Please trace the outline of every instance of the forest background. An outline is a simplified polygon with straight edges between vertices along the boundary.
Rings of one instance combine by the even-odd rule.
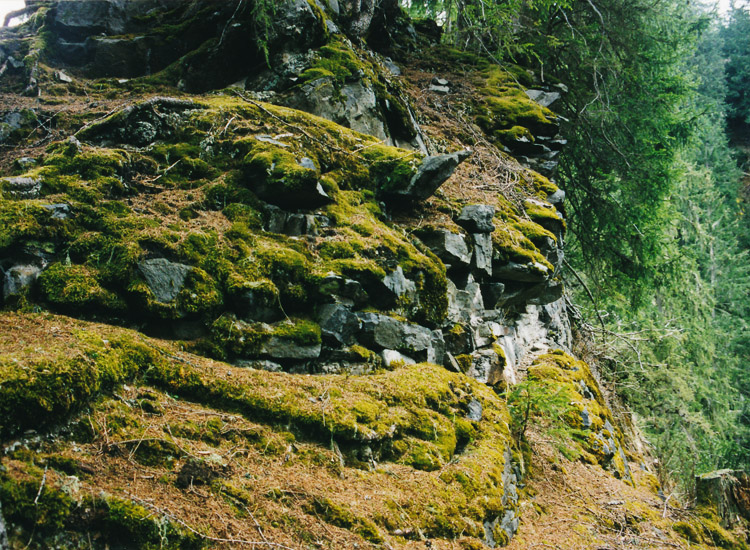
[[[516,63],[532,70],[543,83],[563,83],[569,91],[563,96],[564,137],[568,140],[557,175],[558,184],[567,192],[567,286],[573,310],[582,354],[599,367],[601,377],[624,403],[654,449],[662,483],[675,479],[682,489],[690,492],[695,474],[719,468],[750,468],[750,229],[747,215],[750,138],[750,6],[735,1],[726,9],[708,8],[700,2],[677,0],[401,0],[412,17],[431,19],[443,27],[443,41],[494,59],[498,64]]]

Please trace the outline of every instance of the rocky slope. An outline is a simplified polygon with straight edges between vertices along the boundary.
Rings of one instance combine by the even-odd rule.
[[[262,2],[87,1],[27,2],[29,21],[0,33],[1,141],[0,257],[4,308],[0,352],[0,434],[4,445],[0,500],[11,547],[396,547],[475,548],[508,544],[571,547],[613,544],[608,528],[624,536],[617,544],[650,547],[741,546],[741,534],[726,532],[708,506],[692,517],[656,498],[657,484],[623,420],[614,418],[587,363],[576,360],[563,290],[564,193],[550,181],[563,140],[554,107],[565,85],[541,86],[523,68],[499,65],[436,44],[440,31],[422,21],[418,33],[394,2],[288,0],[264,11]],[[566,494],[568,471],[629,502],[622,524],[597,511],[593,530],[577,513],[565,517],[546,494]],[[575,542],[534,540],[551,512],[581,537]],[[603,505],[597,498],[581,500],[586,511]]]

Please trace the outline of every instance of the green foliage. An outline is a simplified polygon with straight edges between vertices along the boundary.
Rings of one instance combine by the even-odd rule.
[[[750,124],[750,42],[748,38],[750,34],[750,7],[734,5],[729,14],[729,20],[721,31],[722,45],[722,52],[727,59],[725,67],[725,75],[727,86],[727,102],[729,106],[729,115],[735,122],[740,123]]]

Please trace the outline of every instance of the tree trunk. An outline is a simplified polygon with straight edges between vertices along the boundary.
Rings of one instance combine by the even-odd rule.
[[[739,522],[741,517],[750,520],[750,473],[739,470],[720,470],[704,474],[696,477],[696,491],[698,503],[715,505],[724,525],[730,528]]]

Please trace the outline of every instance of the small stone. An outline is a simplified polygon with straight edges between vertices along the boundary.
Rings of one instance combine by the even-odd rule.
[[[55,77],[56,77],[58,81],[65,83],[72,83],[73,79],[63,71],[61,70],[57,70],[59,71],[55,71]]]
[[[446,95],[450,93],[450,88],[447,86],[430,85],[428,89],[432,92],[443,95]]]
[[[471,233],[492,233],[495,229],[493,222],[495,212],[495,208],[491,205],[479,204],[468,205],[463,208],[456,222],[457,223]]]
[[[21,294],[23,290],[33,284],[41,273],[41,269],[33,265],[16,265],[6,271],[3,282],[3,298],[6,299],[10,296]]]
[[[459,164],[471,155],[471,150],[463,150],[455,153],[431,156],[425,157],[409,183],[403,189],[393,189],[388,191],[387,195],[392,199],[425,200],[434,194],[437,189],[452,175]]]
[[[430,346],[427,351],[427,361],[434,364],[440,365],[444,365],[446,350],[446,346],[443,333],[438,329],[432,331],[431,336]]]
[[[155,258],[142,261],[137,265],[151,291],[158,302],[167,303],[175,299],[184,286],[185,280],[193,267],[182,264],[171,262],[165,258]]]
[[[468,405],[467,419],[475,422],[481,421],[483,413],[483,408],[481,402],[473,398]]]
[[[582,424],[584,429],[588,429],[591,428],[592,422],[591,424],[590,414],[587,409],[584,408],[581,412],[581,416]]]
[[[61,203],[59,204],[53,204],[41,205],[42,207],[50,212],[50,217],[53,219],[62,220],[66,219],[70,216],[71,210],[68,204]]]
[[[303,157],[298,163],[300,166],[304,168],[313,170],[317,170],[315,164],[311,159],[307,157]]]
[[[402,354],[395,350],[387,349],[382,350],[382,356],[385,367],[389,368],[393,368],[398,366],[411,365],[416,364],[415,360],[408,357]]]
[[[397,269],[383,278],[383,283],[388,292],[391,294],[393,299],[404,297],[412,301],[416,295],[416,284],[404,275],[402,267],[398,265]]]
[[[23,170],[29,169],[37,164],[36,158],[28,157],[23,157],[18,159],[17,159],[15,163],[17,167]]]
[[[432,81],[431,81],[433,85],[440,86],[449,86],[450,82],[447,80],[443,78],[437,77],[433,77]]]
[[[479,277],[488,276],[492,276],[492,251],[493,247],[491,234],[485,233],[474,233],[472,236],[474,247],[472,266],[476,271]]]
[[[453,267],[460,266],[468,266],[471,260],[471,254],[466,243],[465,237],[459,233],[454,233],[445,229],[441,229],[422,236],[422,239],[433,252],[442,260]]]
[[[543,107],[548,107],[560,99],[561,95],[559,92],[546,92],[542,90],[526,90],[527,96],[532,100],[536,102]]]
[[[384,66],[392,75],[397,76],[401,76],[402,72],[399,66],[390,58],[386,57],[383,61]]]

